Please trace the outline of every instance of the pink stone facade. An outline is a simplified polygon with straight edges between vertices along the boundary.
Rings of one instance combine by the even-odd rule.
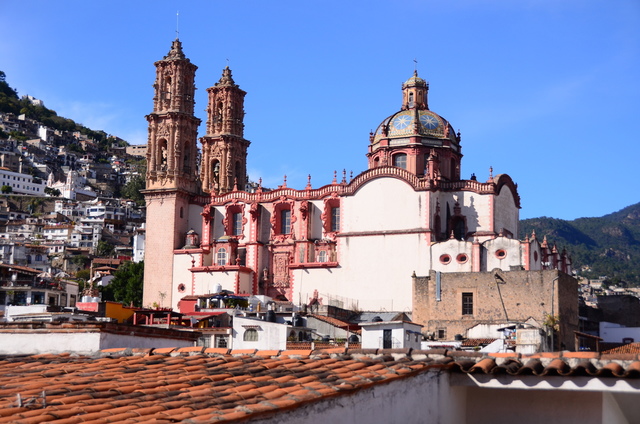
[[[196,152],[195,136],[191,130],[197,119],[189,116],[189,108],[180,109],[178,114],[161,110],[164,69],[171,67],[174,76],[186,79],[179,87],[194,87],[192,66],[175,44],[168,58],[155,63],[158,70],[154,111],[149,118],[149,171],[147,175],[147,249],[145,263],[145,306],[154,302],[176,308],[181,297],[211,293],[220,288],[240,293],[261,294],[305,304],[317,293],[348,309],[413,311],[412,275],[427,275],[433,271],[448,273],[557,269],[570,273],[569,258],[533,237],[517,240],[520,200],[515,182],[506,174],[490,175],[486,181],[460,179],[461,137],[447,120],[428,109],[428,84],[415,73],[403,86],[401,110],[385,118],[370,137],[368,152],[369,168],[355,177],[336,176],[331,183],[313,188],[310,179],[306,187],[295,189],[284,184],[273,191],[259,185],[247,190],[246,169],[248,141],[243,138],[244,120],[243,103],[245,94],[233,80],[229,68],[224,68],[221,80],[209,89],[207,132],[201,139],[202,157],[198,172],[188,152]],[[164,158],[165,139],[180,148],[169,152],[170,160]],[[168,136],[159,137],[161,125],[171,128]]]

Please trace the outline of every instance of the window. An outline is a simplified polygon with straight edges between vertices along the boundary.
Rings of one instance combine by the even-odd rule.
[[[287,209],[285,209],[281,211],[280,218],[280,234],[290,234],[291,232],[291,210]]]
[[[340,231],[340,207],[334,207],[332,208],[331,209],[331,230],[332,232],[336,232]]]
[[[318,254],[318,262],[325,263],[323,262],[327,262],[327,251],[323,250],[321,250]]]
[[[223,266],[227,264],[227,250],[224,248],[219,248],[217,251],[216,258],[216,262],[217,266]]]
[[[462,315],[473,315],[473,293],[465,292],[463,293],[462,294]]]
[[[446,329],[444,328],[441,328],[437,329],[437,338],[440,339],[445,339],[446,337]]]
[[[232,218],[232,228],[231,235],[236,236],[238,236],[242,234],[242,214],[240,213],[233,213]]]
[[[406,169],[407,165],[407,155],[403,153],[400,153],[393,156],[393,166],[395,166],[401,168]]]
[[[258,333],[256,329],[246,329],[243,336],[243,341],[258,341]]]
[[[227,348],[228,346],[228,337],[226,336],[216,336],[215,339],[216,348]]]

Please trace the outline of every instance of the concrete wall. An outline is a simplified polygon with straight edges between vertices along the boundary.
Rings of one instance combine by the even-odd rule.
[[[70,324],[32,324],[26,323],[21,325],[4,326],[0,328],[0,354],[13,355],[73,352],[79,354],[94,354],[103,349],[118,348],[150,348],[173,347],[187,347],[195,345],[195,336],[188,335],[182,332],[153,329],[140,329],[129,326],[119,326],[111,324],[98,325]]]
[[[233,317],[233,349],[248,349],[271,350],[286,350],[286,343],[289,331],[292,327],[285,324],[281,324],[258,320],[239,317]],[[258,337],[258,341],[244,341],[244,332],[247,330],[247,326],[257,327]]]
[[[319,402],[307,404],[290,412],[286,412],[262,419],[252,420],[253,424],[302,424],[362,424],[385,423],[420,424],[428,423],[449,424],[465,423],[465,409],[459,406],[465,404],[465,388],[452,388],[449,384],[449,377],[448,373],[426,372],[409,379],[404,379],[362,390],[350,395],[344,395]]]

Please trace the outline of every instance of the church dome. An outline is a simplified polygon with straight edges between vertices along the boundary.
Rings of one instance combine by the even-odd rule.
[[[386,118],[377,128],[374,134],[374,144],[383,138],[388,138],[392,139],[412,137],[416,136],[421,137],[440,139],[445,138],[455,140],[455,135],[452,127],[449,122],[437,114],[427,109],[420,110],[416,109],[411,109],[407,110],[402,110]]]
[[[420,137],[423,145],[441,145],[443,138],[457,144],[457,139],[453,129],[449,122],[428,108],[428,97],[429,83],[419,77],[416,70],[413,75],[402,84],[403,100],[401,110],[386,118],[377,128],[371,139],[373,150],[382,139],[396,139],[392,144],[396,146],[403,145],[402,139],[406,139],[406,143],[410,143],[410,137]]]

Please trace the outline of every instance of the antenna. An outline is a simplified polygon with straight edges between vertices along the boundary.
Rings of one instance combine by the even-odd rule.
[[[176,39],[180,38],[179,37],[179,11],[177,11],[176,16]]]

